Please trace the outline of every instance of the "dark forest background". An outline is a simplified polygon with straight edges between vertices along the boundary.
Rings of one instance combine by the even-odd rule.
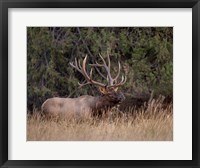
[[[90,68],[89,63],[100,62],[99,52],[105,59],[108,53],[110,56],[113,76],[117,75],[118,65],[118,59],[121,63],[122,67],[121,74],[126,75],[127,81],[120,89],[123,91],[127,99],[140,97],[143,95],[149,95],[153,91],[154,97],[161,95],[172,98],[173,94],[173,27],[80,27],[27,27],[27,101],[28,111],[31,111],[35,108],[40,108],[41,104],[48,98],[55,96],[66,97],[77,97],[81,95],[87,94],[95,96],[99,94],[97,90],[94,86],[88,85],[80,89],[77,82],[83,82],[84,80],[83,76],[69,65],[69,62],[73,62],[75,58],[82,60],[87,53],[88,57],[88,61],[87,68]],[[92,77],[96,80],[104,82],[97,73]]]

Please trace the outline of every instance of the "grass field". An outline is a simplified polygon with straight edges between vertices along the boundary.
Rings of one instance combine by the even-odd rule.
[[[100,117],[89,117],[81,120],[73,119],[60,118],[56,120],[54,119],[46,119],[40,115],[40,111],[35,111],[32,115],[28,115],[27,120],[27,140],[30,141],[173,141],[173,108],[172,104],[169,104],[163,108],[163,105],[155,100],[153,100],[145,108],[135,109],[129,109],[120,114],[116,109],[112,109],[112,115],[109,117],[104,116]]]

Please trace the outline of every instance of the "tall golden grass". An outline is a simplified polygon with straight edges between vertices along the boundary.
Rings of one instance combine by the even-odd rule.
[[[51,119],[46,119],[40,115],[40,112],[36,111],[31,115],[28,115],[27,120],[27,140],[30,141],[173,141],[173,107],[171,103],[164,107],[163,104],[158,101],[153,99],[150,103],[139,109],[132,108],[127,110],[122,113],[116,109],[112,109],[112,115],[108,116],[96,117],[90,117],[82,119],[69,119],[65,118]]]

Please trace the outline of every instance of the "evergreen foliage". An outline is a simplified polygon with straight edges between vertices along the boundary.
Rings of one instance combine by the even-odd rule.
[[[78,89],[78,82],[83,82],[84,80],[83,76],[69,65],[69,62],[73,62],[75,58],[83,59],[87,53],[88,57],[88,61],[87,68],[90,68],[89,63],[100,62],[98,55],[100,54],[106,58],[106,54],[110,54],[113,77],[117,74],[118,66],[118,59],[121,63],[122,67],[122,74],[125,74],[127,78],[127,82],[121,89],[125,93],[132,95],[140,93],[147,93],[154,91],[154,95],[162,95],[172,97],[173,93],[173,27],[80,27],[27,27],[27,82],[28,110],[32,110],[34,108],[39,108],[46,99],[54,96],[67,97],[77,97],[85,94],[94,95],[98,95],[97,89],[93,86],[89,85]],[[97,73],[93,73],[93,78],[99,81],[103,81]]]

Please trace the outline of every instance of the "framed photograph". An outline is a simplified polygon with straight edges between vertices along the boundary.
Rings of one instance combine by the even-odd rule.
[[[90,1],[46,0],[41,1],[27,0],[1,0],[0,7],[1,16],[0,71],[1,90],[0,99],[0,136],[0,164],[1,168],[14,167],[111,167],[148,167],[152,166],[167,167],[200,167],[199,108],[199,42],[200,38],[199,31],[200,4],[199,0],[149,1],[134,1],[110,0],[106,1],[98,0],[94,2]]]

